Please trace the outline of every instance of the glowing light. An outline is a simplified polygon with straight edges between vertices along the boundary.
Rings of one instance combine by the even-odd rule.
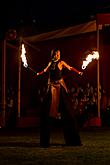
[[[98,60],[99,59],[99,55],[98,51],[91,51],[93,52],[86,57],[86,60],[83,61],[82,68],[83,70],[87,67],[90,62],[92,62],[93,58],[94,59]]]
[[[21,57],[24,67],[28,67],[26,56],[25,53],[26,55],[26,51],[23,43],[22,46],[22,50]]]

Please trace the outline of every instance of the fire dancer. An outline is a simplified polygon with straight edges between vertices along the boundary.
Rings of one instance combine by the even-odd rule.
[[[60,119],[62,123],[63,130],[65,142],[67,146],[80,146],[81,144],[80,136],[78,131],[76,119],[74,110],[71,103],[66,85],[62,76],[62,72],[63,68],[65,68],[71,71],[73,71],[79,74],[80,75],[82,75],[82,72],[80,72],[74,68],[70,66],[65,62],[60,59],[60,50],[58,49],[54,49],[51,51],[51,55],[52,59],[49,63],[47,67],[41,72],[37,73],[37,76],[49,71],[49,75],[48,84],[49,86],[48,91],[43,107],[41,111],[40,128],[40,146],[43,147],[49,147],[50,145],[50,136],[52,121],[53,123],[54,119]]]

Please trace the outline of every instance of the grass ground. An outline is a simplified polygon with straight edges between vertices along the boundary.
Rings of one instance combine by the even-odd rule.
[[[4,130],[5,131],[0,130],[0,165],[110,165],[110,128],[99,128],[97,129],[91,128],[87,130],[80,130],[80,134],[82,142],[83,145],[79,147],[80,146],[74,147],[67,147],[63,145],[64,141],[63,136],[61,131],[55,132],[52,133],[51,140],[51,147],[46,149],[42,148],[39,147],[39,131],[35,130],[21,130],[23,131],[17,130],[16,131]]]

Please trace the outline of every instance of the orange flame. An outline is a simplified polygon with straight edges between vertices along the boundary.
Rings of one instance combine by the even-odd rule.
[[[90,53],[86,58],[87,59],[83,61],[82,69],[84,70],[88,65],[91,61],[92,62],[93,59],[97,59],[98,60],[99,59],[99,55],[98,51],[93,51],[91,55]]]
[[[26,51],[23,43],[22,45],[22,52],[21,57],[24,67],[28,67],[26,56],[25,57]]]

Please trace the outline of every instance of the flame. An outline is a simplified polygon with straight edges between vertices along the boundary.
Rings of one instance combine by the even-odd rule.
[[[21,57],[24,67],[28,67],[26,56],[25,57],[26,51],[23,43],[22,45],[22,52]]]
[[[93,59],[97,59],[98,60],[99,59],[99,55],[98,51],[93,51],[91,55],[90,53],[86,58],[87,59],[83,61],[82,69],[85,69],[90,62],[92,62]]]

